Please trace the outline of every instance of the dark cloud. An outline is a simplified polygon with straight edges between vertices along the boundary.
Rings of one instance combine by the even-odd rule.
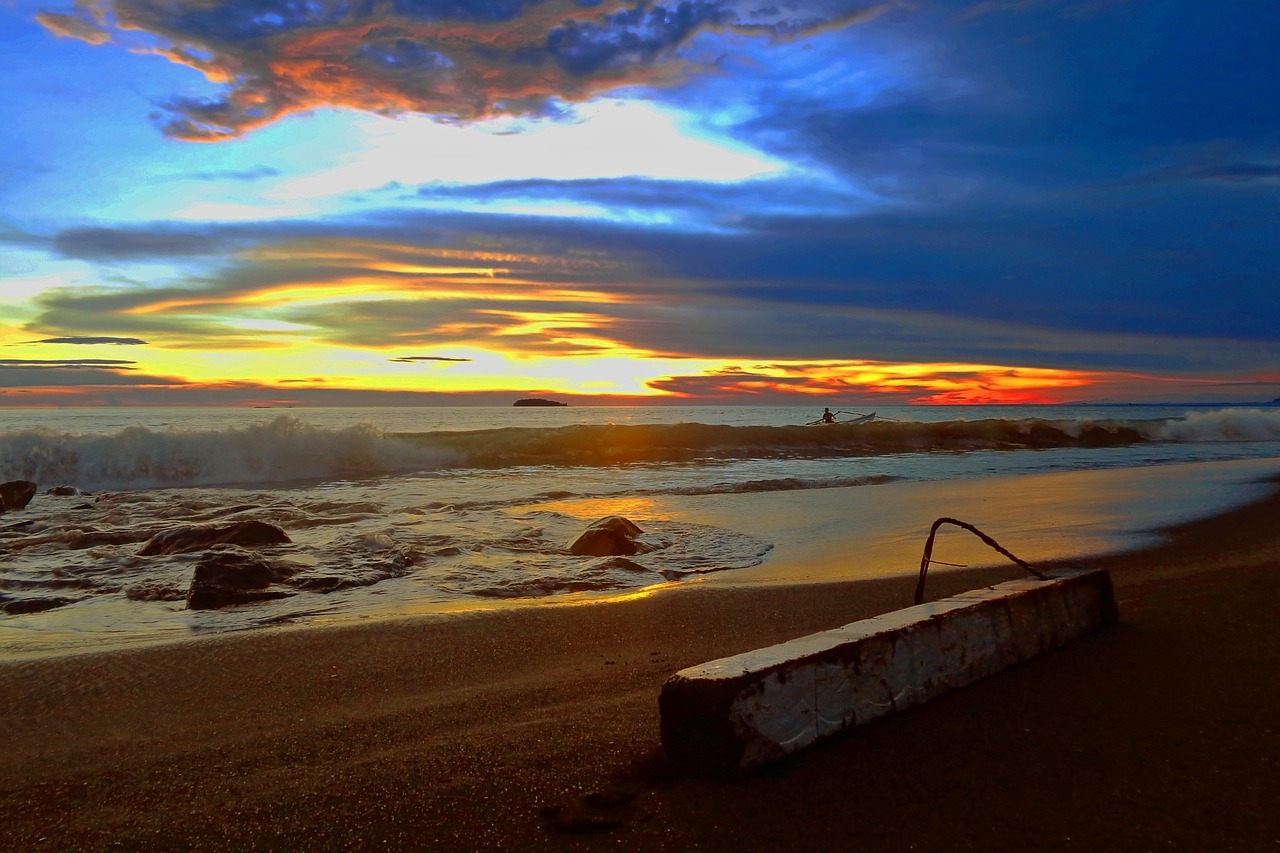
[[[1131,184],[1174,184],[1188,182],[1203,182],[1244,187],[1265,187],[1280,186],[1280,163],[1269,163],[1240,161],[1220,162],[1195,162],[1175,165],[1155,170],[1126,181]]]
[[[469,362],[474,359],[465,358],[434,356],[406,356],[389,359],[393,363],[443,362]]]
[[[788,3],[788,15],[766,14],[741,0],[682,0],[675,2],[548,0],[479,0],[473,3],[427,0],[353,4],[336,0],[298,3],[287,0],[237,0],[221,3],[187,0],[158,4],[143,0],[106,0],[43,13],[37,18],[51,32],[97,44],[110,43],[150,51],[197,70],[226,91],[211,100],[178,95],[168,101],[159,120],[164,133],[175,138],[209,141],[234,137],[293,113],[320,107],[344,107],[384,113],[419,112],[447,121],[470,121],[502,113],[545,114],[558,102],[583,100],[600,91],[624,86],[665,84],[687,77],[699,64],[681,52],[699,33],[736,31],[738,38],[759,36],[788,40],[851,23],[875,12],[871,3]]]
[[[0,370],[40,371],[45,370],[136,370],[137,361],[124,361],[116,359],[0,359]]]
[[[95,402],[79,397],[81,392],[99,389],[128,388],[147,393],[156,390],[182,386],[187,383],[172,377],[157,376],[138,372],[123,372],[100,368],[77,367],[69,365],[61,368],[30,366],[0,366],[0,388],[30,394],[24,403],[32,405],[44,404],[111,405],[108,401]]]
[[[218,181],[228,181],[251,182],[281,175],[281,170],[272,167],[260,166],[255,168],[242,170],[212,171],[190,173],[182,176],[189,179],[209,182]]]
[[[434,201],[461,200],[484,203],[501,201],[528,204],[548,202],[598,206],[620,221],[639,213],[656,228],[717,230],[738,228],[747,209],[756,217],[778,212],[818,212],[859,210],[868,207],[866,197],[813,180],[764,178],[734,183],[687,180],[659,180],[635,177],[566,180],[528,179],[465,185],[434,183],[417,188],[417,196]]]
[[[25,343],[62,344],[83,345],[143,345],[148,342],[139,338],[127,337],[93,336],[79,336],[77,337],[56,337],[24,342]]]
[[[817,160],[873,192],[909,203],[942,205],[975,200],[1011,202],[1091,184],[1110,184],[1152,171],[1153,158],[1178,160],[1200,146],[1241,140],[1270,149],[1271,156],[1240,161],[1242,168],[1204,174],[1205,180],[1265,179],[1280,138],[1280,66],[1274,48],[1274,15],[1255,4],[1227,13],[1208,5],[1174,1],[1165,13],[1154,14],[1142,3],[1068,3],[1016,0],[990,3],[924,2],[911,14],[884,15],[874,26],[842,32],[842,51],[823,55],[828,67],[847,67],[844,76],[816,74],[799,86],[788,67],[737,75],[757,114],[736,128],[741,137],[791,160]],[[1247,163],[1263,166],[1261,177]]]
[[[209,231],[166,229],[122,229],[93,227],[66,229],[55,236],[53,243],[54,250],[64,256],[90,260],[134,260],[159,257],[169,258],[212,255],[224,251],[228,247],[227,233],[220,237]]]
[[[107,359],[0,359],[0,368],[17,367],[47,367],[51,368],[70,367],[100,367],[112,369],[135,369],[128,366],[138,363],[134,361]]]

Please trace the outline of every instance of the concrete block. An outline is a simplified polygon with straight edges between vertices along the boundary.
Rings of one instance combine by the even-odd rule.
[[[1013,581],[897,611],[777,645],[701,664],[678,672],[665,683],[659,698],[663,746],[675,761],[696,769],[713,770],[752,767],[783,757],[841,731],[911,707],[1087,635],[1118,620],[1109,574],[1102,570],[1068,570],[1052,574],[1049,578]]]

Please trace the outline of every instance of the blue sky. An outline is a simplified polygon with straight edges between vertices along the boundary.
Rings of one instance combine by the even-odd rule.
[[[0,4],[0,33],[12,62],[0,93],[0,395],[13,404],[508,402],[512,394],[547,393],[584,402],[896,403],[1101,400],[1256,401],[1280,397],[1280,252],[1280,15],[1264,0],[1205,5],[1165,0],[1012,0],[645,3],[565,0],[401,0],[389,3],[111,0],[45,3]]]

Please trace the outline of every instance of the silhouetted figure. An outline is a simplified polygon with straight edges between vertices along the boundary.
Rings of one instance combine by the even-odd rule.
[[[821,418],[821,423],[835,423],[835,417],[828,407],[824,407],[824,411]]]

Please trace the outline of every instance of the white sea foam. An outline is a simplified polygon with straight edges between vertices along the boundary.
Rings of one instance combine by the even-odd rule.
[[[1185,419],[1169,421],[1162,424],[1157,434],[1158,439],[1185,442],[1243,442],[1280,440],[1280,409],[1226,409],[1215,411],[1189,414]]]
[[[87,489],[150,488],[172,486],[291,482],[301,480],[363,477],[425,470],[448,466],[455,457],[448,452],[415,446],[386,434],[367,424],[339,429],[321,429],[291,416],[281,416],[269,422],[222,430],[177,430],[155,431],[142,426],[131,426],[111,435],[77,435],[41,427],[0,436],[0,480],[29,479],[44,487],[66,483]]]

